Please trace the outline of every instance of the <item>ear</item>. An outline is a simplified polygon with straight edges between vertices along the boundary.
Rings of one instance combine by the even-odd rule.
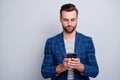
[[[61,23],[62,21],[62,19],[60,15],[59,19]]]

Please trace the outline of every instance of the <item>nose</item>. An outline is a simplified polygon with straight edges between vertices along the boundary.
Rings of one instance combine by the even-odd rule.
[[[68,23],[68,25],[71,25],[71,20],[69,20]]]

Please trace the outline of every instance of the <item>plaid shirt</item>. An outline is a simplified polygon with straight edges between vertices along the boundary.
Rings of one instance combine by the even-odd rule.
[[[41,68],[41,72],[44,78],[51,78],[53,80],[67,80],[67,76],[68,72],[67,70],[58,75],[56,73],[56,66],[60,64],[62,64],[63,60],[66,56],[66,52],[64,43],[63,34],[64,33],[61,33],[53,37],[48,39],[45,46],[44,54],[44,58],[43,63]],[[95,50],[94,45],[91,38],[84,35],[80,33],[76,32],[75,41],[75,47],[74,51],[77,55],[77,56],[80,60],[82,64],[83,62],[85,69],[83,73],[82,73],[76,70],[74,72],[74,79],[77,80],[89,80],[89,77],[95,77],[97,76],[99,71],[98,66],[95,55]]]

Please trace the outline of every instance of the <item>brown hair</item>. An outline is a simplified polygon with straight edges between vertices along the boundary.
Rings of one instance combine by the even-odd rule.
[[[70,3],[67,4],[65,4],[61,6],[60,13],[61,18],[62,16],[62,11],[66,11],[69,12],[75,10],[78,16],[78,11],[75,5]]]

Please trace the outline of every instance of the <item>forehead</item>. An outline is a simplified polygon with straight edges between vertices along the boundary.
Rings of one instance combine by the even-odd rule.
[[[62,11],[62,18],[76,18],[77,16],[77,14],[75,10],[71,11],[67,12],[69,11]]]

